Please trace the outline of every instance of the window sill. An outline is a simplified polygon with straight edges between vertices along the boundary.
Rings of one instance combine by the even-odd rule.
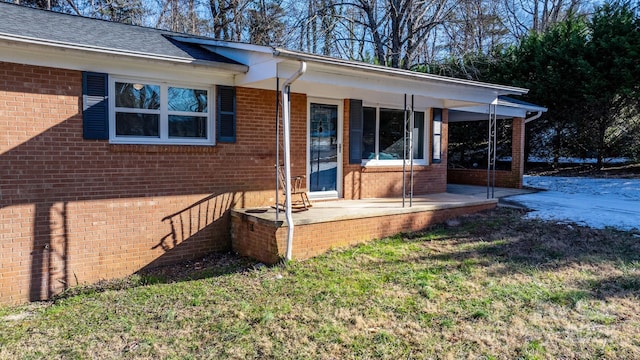
[[[404,162],[407,166],[411,166],[411,162],[407,160],[405,163],[403,160],[362,160],[362,167],[402,167]],[[414,166],[425,166],[429,165],[427,161],[423,160],[414,160],[413,163]]]
[[[177,145],[139,144],[127,144],[109,143],[109,151],[117,153],[213,153],[217,151],[218,147],[210,145],[191,145],[187,146],[181,145]]]
[[[401,172],[403,169],[403,164],[402,160],[398,161],[372,161],[362,162],[362,172]],[[415,160],[413,166],[414,171],[420,171],[429,169],[429,165],[425,160],[419,162]],[[409,171],[410,169],[410,163],[408,162],[406,163],[407,167],[406,170]]]

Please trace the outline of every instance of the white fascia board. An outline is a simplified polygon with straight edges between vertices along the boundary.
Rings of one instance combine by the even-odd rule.
[[[238,73],[225,69],[215,68],[210,66],[191,63],[179,63],[157,59],[132,57],[115,53],[107,53],[89,52],[79,49],[55,47],[32,43],[27,43],[4,40],[0,39],[0,61],[30,65],[60,68],[71,70],[101,72],[124,76],[171,81],[182,81],[205,84],[234,85],[234,75]]]
[[[455,84],[447,84],[439,82],[430,82],[423,80],[401,78],[388,75],[370,74],[357,70],[338,68],[321,64],[308,63],[308,70],[299,81],[349,88],[368,90],[391,94],[402,94],[415,95],[437,99],[476,104],[488,104],[495,100],[497,96],[496,92],[483,89],[462,86]],[[295,62],[283,62],[278,64],[278,76],[284,78],[293,74],[296,64]],[[296,84],[292,85],[292,91],[297,91]]]

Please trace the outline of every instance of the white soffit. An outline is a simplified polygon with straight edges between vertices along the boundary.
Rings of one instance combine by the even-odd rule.
[[[390,94],[411,95],[436,99],[443,101],[442,105],[446,107],[453,105],[474,105],[491,103],[498,96],[494,91],[464,86],[458,84],[432,83],[419,79],[412,79],[397,77],[387,74],[370,73],[357,69],[343,68],[326,64],[311,63],[307,63],[307,72],[292,87],[292,91],[301,92],[303,84],[317,84],[318,87],[325,86],[333,87],[336,93],[343,89],[356,89],[361,92],[368,91]],[[285,61],[277,64],[278,77],[286,78],[295,72],[298,62]],[[316,95],[312,90],[309,95]],[[363,98],[361,95],[354,98]]]
[[[487,111],[474,111],[470,108],[465,108],[463,110],[459,109],[449,109],[449,115],[448,122],[477,121],[489,121],[489,112]],[[525,118],[526,113],[519,112],[510,114],[504,111],[500,111],[498,108],[497,114],[497,118],[504,119],[518,117]]]

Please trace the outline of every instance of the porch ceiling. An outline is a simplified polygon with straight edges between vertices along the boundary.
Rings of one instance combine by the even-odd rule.
[[[379,76],[353,72],[337,72],[327,65],[308,63],[306,73],[291,86],[292,92],[303,93],[311,97],[334,99],[346,99],[350,98],[363,99],[365,103],[386,106],[402,107],[404,103],[404,95],[414,95],[415,107],[435,107],[446,108],[476,106],[492,103],[497,96],[496,92],[489,91],[484,89],[468,88],[461,85],[452,85],[433,83],[427,83],[423,81],[402,79],[386,76]],[[272,90],[276,90],[276,78],[285,79],[291,76],[300,65],[296,62],[286,62],[274,60],[253,65],[246,74],[236,75],[235,80],[236,85]]]

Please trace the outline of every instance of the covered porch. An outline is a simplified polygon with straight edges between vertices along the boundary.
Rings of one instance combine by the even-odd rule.
[[[449,110],[449,130],[447,184],[484,185],[490,187],[522,188],[525,162],[525,128],[526,124],[539,118],[548,109],[537,105],[504,96],[499,96],[496,105],[464,107]],[[473,137],[481,136],[485,134],[482,143],[484,149],[478,153],[479,148],[473,148]],[[462,154],[453,151],[452,146],[457,143],[464,143]],[[462,139],[458,130],[459,126],[464,129],[472,124],[480,125],[468,129]],[[500,160],[507,160],[509,167],[498,168]],[[499,132],[510,138],[500,140]],[[504,130],[510,127],[510,134],[504,134]]]
[[[299,260],[307,259],[326,252],[331,249],[349,246],[375,239],[386,237],[402,232],[413,232],[422,230],[455,217],[495,208],[499,199],[489,199],[483,194],[460,194],[447,192],[415,196],[411,199],[404,199],[404,207],[402,198],[380,198],[357,200],[340,200],[315,202],[310,210],[293,213],[292,217],[296,231],[292,251],[293,258]],[[251,257],[267,264],[273,264],[285,258],[288,226],[283,212],[277,214],[274,208],[254,208],[252,209],[233,209],[231,213],[232,221],[231,237],[233,250],[241,255]]]

